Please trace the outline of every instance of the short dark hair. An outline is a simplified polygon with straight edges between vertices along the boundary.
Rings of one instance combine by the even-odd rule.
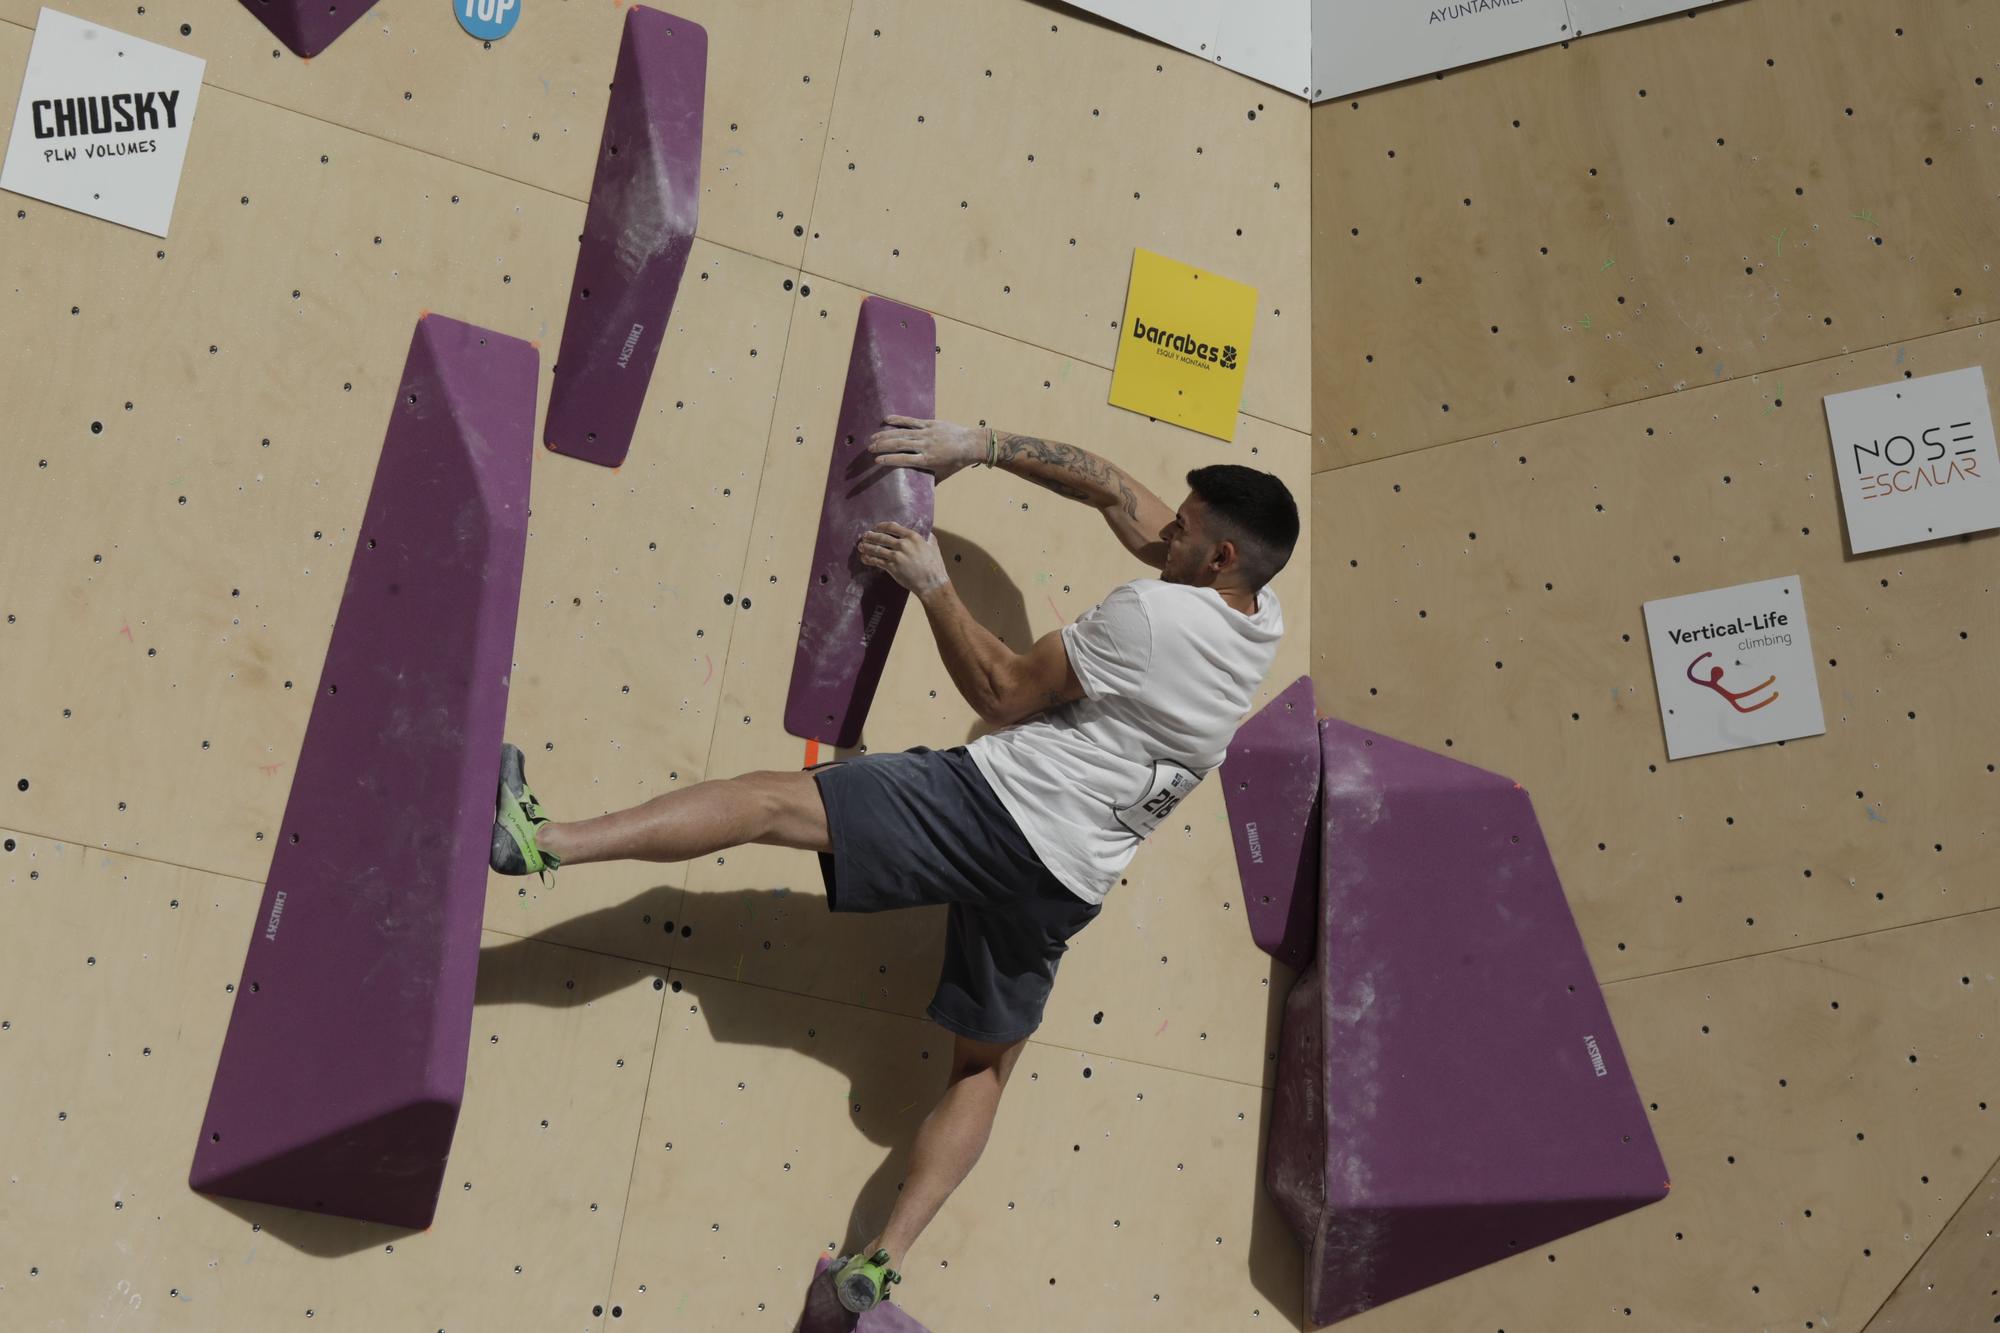
[[[1286,485],[1273,474],[1234,464],[1214,464],[1187,472],[1187,483],[1206,504],[1216,539],[1234,541],[1246,583],[1255,591],[1269,583],[1288,563],[1301,528],[1296,504]]]

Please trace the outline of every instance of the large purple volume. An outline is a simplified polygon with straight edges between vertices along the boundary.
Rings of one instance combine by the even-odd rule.
[[[629,450],[694,239],[697,222],[708,36],[700,24],[636,4],[627,13],[544,428],[544,441],[557,452],[609,467],[621,464]]]
[[[527,342],[432,314],[418,321],[356,543],[188,1180],[203,1192],[412,1227],[431,1222],[463,1094],[494,807],[525,548],[539,355]]]
[[[328,4],[317,0],[241,0],[244,7],[255,16],[287,47],[303,59],[320,53],[372,8],[376,0],[333,0]]]
[[[1220,772],[1250,930],[1257,945],[1295,970],[1303,970],[1313,958],[1319,884],[1319,833],[1320,743],[1311,678],[1303,675],[1237,729]]]
[[[890,414],[930,419],[935,401],[935,322],[928,313],[875,296],[863,301],[853,346],[804,605],[785,715],[787,732],[842,747],[857,745],[909,594],[886,572],[860,563],[857,548],[862,534],[882,521],[895,521],[926,535],[932,528],[935,481],[928,471],[880,465],[868,451],[868,440]]]
[[[1305,1310],[1311,1327],[1334,1322],[1662,1199],[1670,1188],[1667,1172],[1527,793],[1511,780],[1329,718],[1322,725],[1322,885],[1317,956],[1287,1001],[1270,1138],[1266,1184],[1305,1248]]]

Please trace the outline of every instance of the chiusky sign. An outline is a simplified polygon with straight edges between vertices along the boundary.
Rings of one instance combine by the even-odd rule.
[[[205,68],[203,59],[44,7],[40,13],[0,178],[0,188],[158,235],[167,235]]]
[[[1245,380],[1256,309],[1256,288],[1137,248],[1108,402],[1226,440],[1232,440]]]

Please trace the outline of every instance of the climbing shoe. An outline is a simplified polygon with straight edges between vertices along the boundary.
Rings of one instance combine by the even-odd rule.
[[[857,1313],[867,1312],[886,1296],[889,1286],[902,1281],[902,1274],[889,1269],[890,1255],[887,1249],[878,1249],[865,1260],[860,1254],[845,1260],[835,1273],[835,1284],[839,1300],[846,1310]]]
[[[541,874],[544,884],[552,884],[547,873],[560,868],[560,859],[536,846],[536,836],[540,826],[550,821],[525,781],[523,752],[511,744],[503,743],[500,778],[493,829],[490,864],[494,870],[507,875]]]

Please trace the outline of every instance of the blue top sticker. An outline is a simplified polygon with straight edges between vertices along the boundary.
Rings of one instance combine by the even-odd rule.
[[[521,0],[451,0],[460,25],[472,36],[488,41],[497,40],[510,32],[519,18]]]

